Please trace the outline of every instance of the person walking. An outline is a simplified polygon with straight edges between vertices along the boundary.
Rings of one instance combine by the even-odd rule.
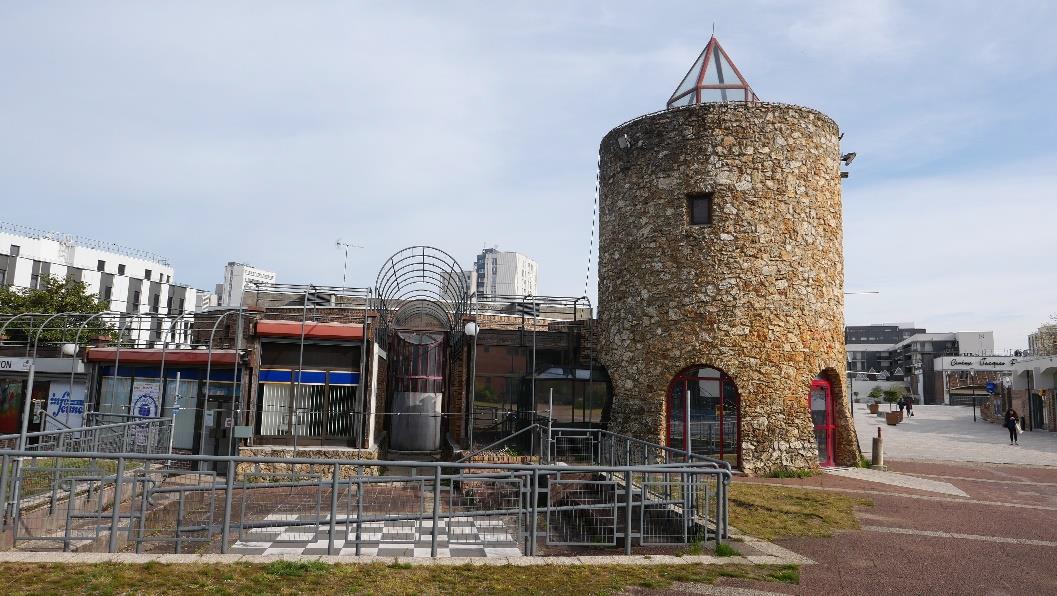
[[[1018,427],[1019,417],[1014,409],[1010,408],[1006,412],[1004,416],[1004,423],[1009,432],[1010,438],[1010,445],[1018,444]]]
[[[913,411],[913,398],[909,396],[904,398],[907,415],[913,417],[914,416]]]
[[[905,397],[901,396],[898,400],[897,404],[899,408],[899,409],[901,416],[904,412],[906,405]]]

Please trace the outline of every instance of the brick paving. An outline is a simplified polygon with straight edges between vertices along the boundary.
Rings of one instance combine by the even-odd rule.
[[[842,492],[871,499],[875,503],[856,512],[863,529],[840,533],[830,538],[803,538],[776,540],[777,544],[814,560],[818,564],[801,567],[801,583],[797,586],[781,586],[767,583],[721,580],[724,585],[788,594],[972,594],[995,595],[1028,593],[1057,594],[1057,484],[1057,469],[1024,468],[1020,466],[925,462],[889,462],[895,473],[925,477],[943,477],[967,494],[966,498],[828,474],[805,479],[756,479],[739,481],[775,483]],[[676,592],[701,593],[689,585]]]

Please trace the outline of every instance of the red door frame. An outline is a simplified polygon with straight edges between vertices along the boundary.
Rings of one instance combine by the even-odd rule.
[[[825,392],[825,421],[823,425],[814,425],[814,429],[817,431],[821,430],[825,431],[826,443],[826,461],[820,462],[822,466],[831,467],[835,465],[834,456],[834,449],[835,425],[833,421],[832,384],[827,380],[823,379],[814,379],[811,384],[811,389],[808,396],[808,404],[809,412],[813,411],[811,408],[812,393],[817,389],[823,389]]]
[[[740,394],[735,383],[731,377],[721,370],[707,365],[687,367],[675,375],[668,385],[665,400],[667,415],[666,433],[665,440],[666,445],[671,446],[671,423],[674,412],[672,405],[673,391],[680,383],[683,399],[687,399],[688,388],[687,383],[691,381],[706,380],[720,381],[720,389],[718,398],[719,424],[719,453],[717,457],[721,460],[725,454],[724,449],[724,436],[723,423],[726,413],[724,404],[727,385],[734,389],[736,415],[736,422],[735,426],[736,434],[736,468],[741,468],[742,457],[740,405]],[[710,369],[718,371],[720,376],[705,376],[691,375],[690,373],[702,369]],[[684,450],[689,440],[690,425],[688,420],[684,422],[683,442]],[[685,403],[683,408],[680,415],[685,411]]]

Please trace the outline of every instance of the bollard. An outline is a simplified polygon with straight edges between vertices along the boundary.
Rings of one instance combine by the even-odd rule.
[[[883,450],[883,440],[881,434],[881,428],[877,428],[877,436],[872,439],[872,451],[871,469],[887,470],[886,466],[884,465]]]

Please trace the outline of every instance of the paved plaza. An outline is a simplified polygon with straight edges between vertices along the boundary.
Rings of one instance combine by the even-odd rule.
[[[887,426],[883,416],[869,414],[866,404],[855,403],[854,408],[855,425],[863,454],[869,458],[871,453],[872,437],[876,437],[878,427],[882,430],[885,460],[915,460],[996,463],[1057,466],[1057,433],[1034,431],[1022,433],[1018,445],[1010,446],[1006,428],[979,419],[974,423],[972,406],[919,405],[914,407],[915,417],[904,417],[904,421],[895,426]],[[887,411],[888,405],[882,404],[881,413]]]

